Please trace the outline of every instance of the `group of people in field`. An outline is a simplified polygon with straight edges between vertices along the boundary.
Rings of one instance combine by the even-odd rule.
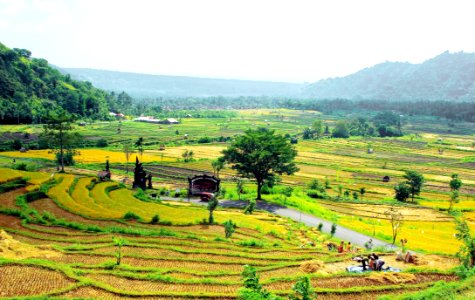
[[[379,258],[379,256],[373,252],[366,257],[362,256],[358,256],[353,258],[353,260],[361,263],[362,265],[363,271],[365,271],[369,269],[375,271],[381,271],[383,268],[384,263],[385,265],[385,261]]]
[[[335,250],[339,253],[343,253],[348,252],[346,253],[355,252],[359,249],[353,247],[353,246],[350,241],[345,245],[344,241],[341,241],[340,245],[338,246],[334,243],[331,242],[327,244],[327,246],[328,250],[332,251],[336,251]]]

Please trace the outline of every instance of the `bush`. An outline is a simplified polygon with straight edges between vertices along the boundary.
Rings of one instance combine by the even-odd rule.
[[[150,222],[150,224],[158,224],[160,220],[160,218],[158,214],[157,214],[153,216]]]
[[[307,196],[308,196],[315,199],[325,199],[326,197],[326,193],[318,190],[308,190],[307,192]]]
[[[261,194],[266,194],[264,195],[272,194],[272,189],[266,184],[265,183],[262,187],[261,192]]]
[[[289,186],[285,187],[282,191],[282,194],[288,197],[291,197],[293,190],[293,188]]]
[[[239,245],[247,247],[257,247],[261,248],[264,247],[264,243],[261,240],[249,239],[250,240],[246,240],[239,242]]]
[[[102,139],[97,140],[96,145],[96,147],[101,147],[99,148],[107,147],[108,145],[108,141],[104,138],[100,138]]]
[[[335,234],[337,229],[337,224],[333,223],[332,222],[331,228],[331,232],[330,233],[332,238]]]
[[[227,220],[229,221],[224,222],[224,225],[223,223],[225,230],[225,236],[226,238],[230,238],[234,232],[235,231],[236,225],[232,220]]]
[[[27,170],[27,164],[22,162],[23,163],[18,163],[13,165],[13,169],[25,171]]]
[[[129,211],[130,212],[125,213],[124,217],[122,218],[125,220],[141,220],[140,216],[139,216],[134,213]]]
[[[200,143],[211,143],[212,141],[212,139],[211,138],[206,136],[207,137],[203,137],[199,138],[197,142]]]

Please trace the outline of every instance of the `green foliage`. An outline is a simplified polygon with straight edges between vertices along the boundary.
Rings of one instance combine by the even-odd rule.
[[[77,151],[73,150],[68,150],[63,152],[63,162],[64,166],[74,166],[75,164],[74,156],[77,154]],[[56,159],[56,163],[60,166],[62,162],[61,157],[61,152],[60,154],[59,152],[55,154]]]
[[[264,247],[264,242],[260,240],[250,239],[246,240],[244,240],[239,242],[238,244],[245,247],[253,247],[260,248]]]
[[[425,181],[423,175],[416,171],[409,170],[408,169],[403,177],[406,179],[406,183],[410,188],[410,193],[412,198],[412,202],[414,202],[414,197],[415,195],[419,195],[423,185]]]
[[[252,214],[255,209],[256,204],[256,200],[254,199],[250,199],[248,205],[245,207],[244,212],[246,214]]]
[[[319,223],[317,227],[317,230],[321,232],[323,228],[323,223]]]
[[[243,288],[239,290],[238,295],[238,299],[245,300],[252,300],[273,299],[280,299],[263,288],[262,284],[259,283],[259,277],[256,272],[255,268],[249,265],[245,265],[242,273],[241,273],[243,284]]]
[[[96,143],[96,147],[97,147],[101,148],[106,147],[108,146],[108,142],[107,139],[103,138],[99,138],[101,139],[98,139]]]
[[[452,174],[451,177],[452,178],[449,184],[451,190],[450,201],[449,211],[452,211],[453,205],[454,203],[458,203],[459,201],[459,190],[463,184],[461,180],[458,178],[458,174]]]
[[[311,189],[306,191],[307,195],[308,196],[315,199],[326,199],[327,197],[327,195],[325,191],[322,192],[321,190],[313,190]]]
[[[287,186],[281,190],[281,193],[286,196],[289,197],[293,196],[292,195],[293,189],[293,187],[289,186]]]
[[[394,198],[399,201],[404,202],[409,198],[410,194],[410,188],[406,183],[402,182],[400,183],[394,187],[395,193],[395,194]]]
[[[190,162],[194,160],[193,155],[194,157],[194,153],[193,150],[186,150],[184,151],[183,151],[182,155],[184,163],[185,162]]]
[[[214,224],[214,218],[213,213],[215,209],[216,209],[218,205],[218,201],[216,197],[212,197],[208,202],[208,204],[207,208],[209,211],[209,216],[208,223],[210,224]]]
[[[223,223],[225,230],[225,237],[227,238],[231,238],[232,235],[235,231],[236,225],[232,220],[228,220]]]
[[[465,219],[460,219],[456,218],[456,231],[457,229],[456,238],[463,243],[460,248],[459,252],[457,254],[462,263],[465,268],[475,268],[475,237],[471,236],[470,229]]]
[[[22,162],[21,163],[17,163],[12,166],[13,169],[26,171],[27,169],[27,164]]]
[[[332,223],[331,228],[330,234],[332,238],[335,234],[337,229],[337,225],[336,223]]]
[[[121,253],[121,247],[126,245],[127,244],[127,240],[120,237],[112,237],[112,240],[114,244],[117,248],[116,257],[117,258],[116,265],[120,265],[121,263],[122,254]]]
[[[292,286],[292,290],[296,293],[294,294],[289,296],[289,300],[307,300],[316,299],[316,294],[313,289],[311,285],[311,283],[309,277],[305,276],[298,279],[296,283]]]
[[[158,224],[160,222],[160,218],[158,214],[155,214],[152,218],[150,222],[150,224]]]
[[[223,151],[223,160],[233,165],[232,169],[237,170],[239,175],[249,178],[254,177],[257,183],[257,199],[261,200],[261,191],[263,184],[267,181],[274,179],[276,174],[285,174],[290,175],[299,170],[293,161],[297,153],[284,136],[275,134],[275,130],[269,130],[265,128],[260,128],[256,130],[248,129],[245,134],[237,137],[233,144]]]
[[[0,123],[42,123],[49,112],[61,109],[85,118],[96,119],[107,119],[109,108],[115,103],[116,97],[102,90],[95,88],[88,82],[72,80],[69,75],[62,75],[57,69],[50,67],[46,59],[33,58],[25,53],[32,53],[25,49],[10,49],[0,44],[0,97],[1,101],[0,110]]]
[[[332,132],[332,136],[336,138],[349,138],[350,135],[347,122],[342,120],[341,120],[336,123],[335,127]]]
[[[128,211],[130,212],[126,212],[123,217],[124,220],[134,220],[138,221],[141,220],[141,217],[132,212]]]
[[[222,159],[218,159],[220,158],[213,160],[211,163],[212,169],[213,167],[214,175],[219,178],[219,172],[223,169],[225,165],[225,161]]]

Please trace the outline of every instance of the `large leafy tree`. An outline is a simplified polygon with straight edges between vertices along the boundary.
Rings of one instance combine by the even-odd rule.
[[[415,195],[419,195],[422,187],[425,181],[423,175],[416,171],[408,170],[403,177],[406,179],[406,184],[409,185],[410,189],[410,193],[412,200],[413,203],[414,201],[414,197]]]
[[[463,184],[461,180],[459,179],[458,174],[452,174],[451,177],[452,178],[449,184],[451,192],[450,201],[449,211],[451,211],[453,207],[454,203],[458,203],[459,201],[459,190]]]
[[[223,151],[223,160],[231,164],[231,168],[236,170],[242,176],[248,178],[255,178],[257,185],[257,200],[261,200],[261,190],[263,185],[274,180],[277,174],[292,174],[299,170],[293,161],[298,152],[288,142],[286,138],[281,135],[275,134],[275,130],[269,130],[265,128],[260,128],[256,130],[248,129],[244,135],[238,136],[234,142],[227,149]]]
[[[49,147],[52,148],[55,153],[57,153],[58,161],[61,167],[61,172],[64,172],[65,160],[65,153],[67,152],[71,157],[75,152],[75,148],[81,140],[81,136],[77,133],[71,132],[73,129],[73,122],[75,121],[76,117],[63,110],[56,110],[48,114],[46,122],[44,126],[44,131],[42,134],[42,138],[47,139],[49,143]]]

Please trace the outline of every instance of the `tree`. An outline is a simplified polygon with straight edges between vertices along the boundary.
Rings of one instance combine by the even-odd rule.
[[[362,201],[363,199],[363,197],[366,192],[366,191],[365,187],[361,187],[359,193],[360,191],[360,197]]]
[[[188,162],[193,161],[193,158],[194,154],[193,150],[185,150],[184,152],[183,150],[182,156],[184,160],[184,162]]]
[[[126,174],[128,174],[128,165],[130,157],[131,156],[133,152],[132,147],[130,140],[127,140],[123,145],[123,151],[125,155],[126,159]]]
[[[238,195],[238,199],[241,200],[241,195],[243,192],[244,185],[244,181],[240,178],[238,178],[236,182],[236,191]]]
[[[410,189],[410,193],[412,198],[412,202],[414,202],[414,196],[420,194],[420,192],[425,180],[422,174],[418,173],[417,171],[407,170],[404,176],[403,176],[406,180],[406,184],[409,185]]]
[[[456,231],[457,229],[456,238],[459,240],[463,242],[463,243],[457,255],[463,264],[467,268],[471,268],[475,267],[475,238],[470,233],[470,229],[465,219],[456,219]]]
[[[334,130],[333,128],[332,136],[336,138],[347,138],[351,135],[349,135],[349,131],[347,123],[344,121],[338,121],[336,124]]]
[[[80,135],[76,133],[71,133],[73,127],[72,123],[77,119],[74,116],[63,110],[59,110],[48,113],[47,122],[44,126],[44,131],[41,137],[49,140],[49,146],[53,148],[53,151],[57,152],[59,155],[58,159],[61,166],[61,172],[64,172],[65,160],[65,153],[66,151],[70,152],[71,156],[75,154],[75,150],[74,149],[80,139]]]
[[[227,220],[229,221],[224,222],[224,225],[223,223],[225,230],[225,236],[226,238],[230,238],[234,232],[235,231],[236,225],[232,220]]]
[[[317,139],[321,138],[323,134],[324,130],[322,121],[320,120],[316,120],[313,124],[314,133],[315,133]]]
[[[139,154],[140,152],[141,161],[143,160],[143,156],[144,148],[143,150],[144,143],[144,139],[143,137],[139,137],[137,141],[136,141],[134,145],[135,145],[135,146],[138,150]]]
[[[114,244],[117,248],[116,258],[117,258],[116,264],[119,265],[120,265],[122,256],[121,251],[121,247],[127,244],[127,240],[124,239],[120,237],[113,237],[112,239]]]
[[[262,284],[259,283],[259,278],[254,267],[249,265],[245,265],[242,273],[241,274],[244,287],[239,290],[239,294],[238,299],[245,300],[251,300],[272,299],[280,299],[263,288]]]
[[[336,223],[332,223],[331,228],[330,234],[332,238],[335,234],[337,229],[337,225]]]
[[[248,129],[244,135],[238,136],[234,142],[228,148],[224,150],[222,159],[232,165],[232,169],[236,170],[242,176],[248,178],[255,178],[257,185],[257,200],[261,200],[261,190],[264,183],[274,181],[277,174],[285,174],[290,175],[299,170],[293,161],[297,152],[290,143],[281,135],[275,134],[274,130],[269,130],[265,128],[260,128],[256,130]]]
[[[219,172],[223,169],[225,165],[225,161],[219,158],[217,159],[212,161],[211,164],[211,165],[213,169],[214,174],[218,179],[219,177]]]
[[[410,187],[404,182],[402,182],[400,183],[394,187],[395,193],[395,199],[402,202],[405,202],[410,195]]]
[[[295,293],[295,295],[290,295],[289,298],[291,300],[308,300],[315,299],[316,295],[312,287],[310,280],[308,276],[303,276],[305,277],[300,277],[297,281],[292,287],[292,289]]]
[[[450,211],[452,210],[453,206],[454,203],[458,203],[459,199],[458,200],[459,194],[459,190],[463,184],[461,180],[458,178],[458,174],[452,174],[451,177],[452,178],[449,184],[451,191],[450,203],[449,210]]]
[[[314,135],[314,130],[312,128],[308,127],[304,129],[302,137],[304,140],[307,139],[313,139]]]
[[[256,204],[256,200],[252,199],[250,199],[248,204],[245,208],[244,210],[244,214],[252,214],[255,208]]]
[[[401,212],[394,206],[390,206],[392,207],[384,213],[389,220],[391,224],[392,232],[392,244],[394,245],[398,234],[403,222],[403,216]]]
[[[214,218],[213,213],[216,208],[218,205],[218,199],[217,201],[216,197],[212,197],[209,201],[207,207],[209,211],[209,224],[213,224],[214,222]]]

